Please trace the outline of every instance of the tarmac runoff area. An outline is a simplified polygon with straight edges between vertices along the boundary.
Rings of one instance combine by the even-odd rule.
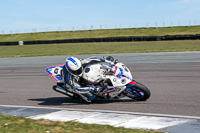
[[[200,106],[189,106],[191,111],[196,110],[189,114],[183,115],[167,115],[163,113],[159,114],[153,113],[142,113],[131,111],[133,112],[120,111],[98,110],[94,108],[90,109],[64,108],[46,107],[28,104],[29,106],[19,106],[25,104],[19,103],[16,105],[9,105],[12,104],[8,99],[6,104],[5,97],[1,103],[6,105],[0,105],[0,114],[9,115],[20,116],[35,119],[44,119],[66,121],[73,121],[92,124],[96,124],[111,125],[115,127],[135,128],[144,129],[153,129],[173,133],[200,133],[200,120],[199,113],[196,113],[196,116],[191,116],[191,114],[194,115],[194,113],[199,111],[198,108]],[[133,64],[142,63],[187,63],[192,66],[195,62],[199,64],[200,60],[200,51],[194,51],[192,52],[175,52],[153,53],[145,53],[115,54],[111,54],[116,58],[125,63]],[[2,70],[7,69],[11,65],[16,67],[39,66],[48,66],[57,64],[59,62],[63,62],[67,56],[56,56],[54,57],[34,57],[12,58],[0,58],[0,66]],[[152,107],[151,109],[153,110],[157,104],[151,105],[148,103],[145,107],[148,105]],[[78,55],[83,58],[90,55]],[[194,70],[199,70],[197,64]],[[194,74],[189,78],[195,78]],[[197,72],[195,77],[199,77]],[[177,105],[181,105],[183,103],[177,103]],[[138,104],[134,106],[140,107],[140,105]],[[179,109],[176,113],[180,114]],[[164,106],[163,103],[158,106]],[[195,80],[195,84],[196,83],[199,80]],[[6,76],[10,77],[9,76],[10,72]],[[195,89],[199,84],[196,84]],[[166,105],[166,109],[170,110],[169,109]],[[170,111],[173,112],[172,107]],[[107,56],[105,55],[98,55],[101,56]],[[4,95],[7,93],[1,93]],[[195,103],[192,100],[191,103]],[[4,73],[1,74],[5,76]],[[32,102],[31,100],[27,102]],[[195,91],[199,92],[198,90]],[[152,99],[153,102],[153,96]],[[121,104],[122,103],[116,103]],[[131,105],[127,104],[129,106]]]
[[[119,61],[124,63],[127,64],[147,63],[169,63],[192,62],[200,62],[200,51],[189,51],[185,52],[165,52],[145,53],[136,53],[116,54],[105,54],[77,55],[72,55],[54,56],[50,56],[30,57],[20,57],[4,58],[0,58],[0,67],[9,66],[10,68],[11,64],[16,67],[18,66],[22,67],[23,66],[42,66],[44,65],[49,66],[54,65],[58,63],[63,63],[66,59],[66,57],[73,56],[80,58],[87,58],[93,56],[104,56],[104,57],[108,56],[112,56]]]
[[[36,106],[26,106],[4,105],[0,105],[0,114],[5,115],[21,116],[33,119],[46,119],[54,121],[73,121],[83,123],[91,124],[110,125],[114,127],[120,127],[136,129],[147,129],[158,130],[166,132],[175,133],[199,133],[200,129],[200,117],[190,116],[173,115],[157,114],[146,113],[132,112],[115,111],[99,110],[79,109],[65,108],[66,109],[60,108],[38,107]]]

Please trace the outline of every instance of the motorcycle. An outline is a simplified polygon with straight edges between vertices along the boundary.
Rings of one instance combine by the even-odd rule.
[[[53,90],[66,95],[73,98],[78,98],[80,97],[89,102],[87,98],[90,94],[94,94],[95,95],[95,99],[99,98],[102,99],[106,99],[117,98],[128,97],[134,100],[143,101],[149,99],[151,94],[149,89],[144,85],[132,79],[132,75],[129,69],[123,63],[115,61],[111,62],[107,62],[90,64],[84,67],[82,75],[82,80],[79,81],[82,86],[86,86],[90,88],[91,89],[81,90],[77,91],[78,87],[77,89],[72,89],[69,85],[64,85],[63,66],[66,64],[62,64],[51,66],[46,68],[46,71],[47,75],[51,76],[57,83],[58,84],[53,86]],[[68,78],[71,80],[76,80],[74,76],[72,75]],[[67,86],[67,90],[65,86]]]

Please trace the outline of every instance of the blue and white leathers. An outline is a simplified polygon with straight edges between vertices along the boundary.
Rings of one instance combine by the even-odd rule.
[[[67,89],[71,91],[75,91],[74,92],[80,95],[85,96],[88,98],[85,100],[90,102],[90,101],[94,100],[95,96],[95,95],[91,93],[91,89],[92,90],[95,88],[87,87],[82,87],[79,82],[79,80],[82,75],[82,69],[83,71],[82,63],[84,67],[90,64],[101,62],[103,61],[103,58],[98,57],[94,57],[83,60],[80,62],[78,58],[74,57],[69,57],[71,58],[66,59],[66,62],[64,66],[63,67],[64,78],[66,90]]]

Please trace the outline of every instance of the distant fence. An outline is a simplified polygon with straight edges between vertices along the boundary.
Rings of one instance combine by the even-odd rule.
[[[120,42],[143,41],[157,41],[174,40],[200,40],[200,34],[195,34],[191,35],[192,34],[188,35],[174,35],[156,36],[137,36],[119,37],[114,37],[96,38],[88,38],[76,39],[72,39],[54,40],[44,40],[28,41],[10,42],[0,42],[0,46],[4,46],[19,45],[26,45],[43,44],[49,44],[66,43],[81,43],[98,42]]]

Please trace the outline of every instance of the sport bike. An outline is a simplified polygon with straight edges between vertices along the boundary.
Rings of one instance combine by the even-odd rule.
[[[108,62],[106,62],[90,64],[84,67],[83,72],[81,77],[78,81],[81,86],[86,87],[88,88],[86,89],[79,90],[79,88],[74,89],[70,88],[67,84],[64,83],[64,79],[63,68],[65,64],[56,65],[46,68],[46,73],[54,79],[57,83],[57,85],[54,85],[53,88],[56,91],[66,95],[73,98],[80,98],[80,97],[87,101],[87,96],[91,95],[91,94],[95,95],[95,99],[99,98],[100,99],[104,99],[119,98],[128,97],[134,100],[143,101],[148,100],[151,94],[149,89],[144,85],[132,79],[132,75],[130,71],[123,63],[115,61],[112,62],[114,63]],[[69,80],[77,80],[77,78],[71,75],[71,77],[69,77]]]

